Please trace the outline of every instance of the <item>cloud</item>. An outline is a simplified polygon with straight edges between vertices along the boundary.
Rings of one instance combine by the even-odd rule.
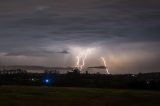
[[[7,0],[4,1],[0,0],[0,56],[18,56],[22,55],[27,56],[49,56],[63,54],[70,54],[71,51],[69,50],[70,46],[89,47],[94,47],[100,46],[105,56],[109,52],[116,52],[120,54],[125,48],[125,52],[131,51],[144,51],[148,52],[152,51],[152,55],[160,56],[156,53],[160,53],[159,45],[160,47],[160,30],[159,32],[160,24],[160,16],[159,14],[160,10],[159,6],[160,2],[156,0],[140,0],[142,1],[136,0],[132,1],[124,0],[113,0],[109,1],[103,0],[69,0],[65,1],[57,0],[12,0],[13,1]]]
[[[69,51],[65,50],[61,50],[63,51],[55,52],[58,53],[65,54],[69,54]]]

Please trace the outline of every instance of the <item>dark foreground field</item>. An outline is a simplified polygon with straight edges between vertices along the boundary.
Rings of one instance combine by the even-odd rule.
[[[160,106],[160,92],[152,91],[142,91],[126,90],[108,89],[104,89],[84,88],[71,88],[45,87],[27,87],[7,86],[1,86],[0,89],[0,106]]]

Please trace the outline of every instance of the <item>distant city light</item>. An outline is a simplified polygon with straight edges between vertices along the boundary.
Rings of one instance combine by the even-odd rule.
[[[49,80],[47,79],[44,81],[47,83],[49,83]]]
[[[50,86],[54,84],[55,80],[55,76],[51,74],[44,74],[42,77],[42,83],[47,86]]]

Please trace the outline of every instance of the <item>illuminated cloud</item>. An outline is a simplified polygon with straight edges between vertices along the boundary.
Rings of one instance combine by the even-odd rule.
[[[160,52],[159,45],[160,47],[160,19],[160,14],[159,16],[160,8],[160,2],[157,0],[136,0],[132,1],[124,0],[109,0],[111,1],[103,0],[69,0],[65,1],[59,0],[14,0],[10,1],[6,0],[4,1],[0,1],[0,61],[1,64],[11,64],[12,59],[12,64],[17,62],[16,56],[28,56],[29,59],[26,61],[23,60],[22,64],[30,64],[31,58],[35,58],[38,60],[34,63],[41,65],[53,64],[53,63],[70,65],[74,63],[74,58],[72,58],[72,48],[75,47],[85,48],[92,47],[97,47],[101,48],[99,54],[103,54],[107,58],[109,63],[111,67],[114,72],[118,72],[120,70],[129,70],[132,64],[132,68],[131,72],[148,71],[156,71],[160,69],[160,67],[157,65]],[[48,58],[43,62],[39,62],[38,58],[42,58],[44,57]],[[90,66],[97,63],[91,62]],[[141,70],[139,65],[145,68]],[[142,56],[142,60],[137,59]],[[138,58],[133,58],[138,55]],[[147,53],[150,55],[143,55]],[[54,60],[60,60],[55,62]],[[129,63],[125,62],[129,60]]]

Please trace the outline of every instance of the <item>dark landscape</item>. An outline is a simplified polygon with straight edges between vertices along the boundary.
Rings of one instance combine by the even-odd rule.
[[[0,89],[0,105],[3,106],[26,106],[30,105],[39,106],[86,106],[98,106],[96,105],[103,106],[153,106],[159,106],[160,102],[159,100],[160,98],[160,92],[154,91],[131,90],[113,89],[107,89],[89,88],[85,88],[65,87],[48,87],[40,86],[42,87],[16,86],[1,86]]]
[[[25,70],[18,69],[16,70],[6,70],[0,71],[0,105],[5,106],[27,106],[31,104],[37,106],[50,106],[54,105],[59,106],[71,106],[69,105],[78,106],[95,106],[99,105],[102,106],[129,106],[127,105],[136,106],[159,106],[160,102],[160,73],[144,73],[134,74],[112,75],[101,74],[99,73],[95,74],[91,74],[85,73],[81,74],[79,70],[75,69],[65,74],[59,74],[58,71],[44,71],[44,73],[29,73]]]

